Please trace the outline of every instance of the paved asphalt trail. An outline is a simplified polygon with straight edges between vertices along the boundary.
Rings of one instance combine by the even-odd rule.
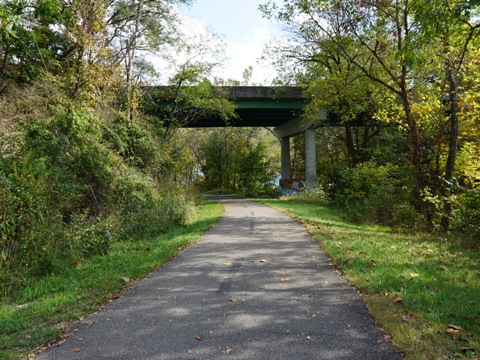
[[[88,317],[74,329],[64,344],[37,355],[36,359],[206,359],[293,359],[402,359],[395,349],[384,340],[384,335],[369,315],[364,304],[350,285],[334,271],[328,260],[303,227],[282,213],[258,204],[238,199],[221,198],[221,202],[227,207],[224,217],[194,245],[126,292],[103,311]]]

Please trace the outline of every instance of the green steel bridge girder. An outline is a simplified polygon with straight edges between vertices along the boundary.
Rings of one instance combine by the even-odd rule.
[[[236,111],[237,118],[231,119],[227,122],[218,116],[212,115],[201,117],[196,117],[194,121],[191,121],[181,124],[182,127],[191,128],[214,127],[224,127],[228,126],[239,127],[276,127],[298,118],[302,116],[304,109],[308,102],[306,97],[300,87],[277,87],[255,86],[233,86],[231,87],[219,87],[219,93],[226,94],[227,99],[234,102],[236,106]],[[151,114],[161,116],[162,112],[162,108],[169,107],[171,104],[159,102],[159,104],[147,111]],[[154,87],[145,89],[148,90],[153,89],[152,95],[156,91],[161,91],[168,88],[164,87]]]

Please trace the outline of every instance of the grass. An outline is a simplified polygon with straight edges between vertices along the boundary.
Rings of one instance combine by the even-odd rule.
[[[130,243],[116,243],[108,255],[88,259],[74,268],[65,268],[62,273],[53,274],[30,285],[14,300],[6,301],[0,305],[0,359],[24,359],[34,350],[61,336],[63,331],[74,322],[88,314],[97,311],[106,303],[117,297],[119,292],[133,285],[136,279],[142,278],[173,257],[178,252],[196,240],[218,220],[224,209],[219,203],[206,201],[199,210],[196,218],[187,226],[174,229],[163,235],[153,239]]]
[[[267,199],[257,201],[283,211],[306,225],[308,229],[344,276],[360,290],[371,313],[391,337],[394,343],[407,359],[480,359],[480,277],[479,252],[464,249],[455,241],[436,237],[426,234],[405,234],[382,226],[352,224],[345,220],[337,213],[326,207],[297,201]]]

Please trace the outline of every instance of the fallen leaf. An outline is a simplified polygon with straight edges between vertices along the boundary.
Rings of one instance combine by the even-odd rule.
[[[192,354],[193,353],[191,349],[187,349],[186,352],[188,354]]]
[[[80,352],[82,350],[79,348],[74,348],[72,351],[76,353]]]
[[[281,278],[280,281],[283,282],[291,282],[294,281],[290,278]]]
[[[443,265],[439,265],[435,267],[437,268],[435,269],[442,270],[447,270],[447,267]]]
[[[121,280],[126,283],[129,283],[130,282],[130,278],[126,277],[121,277]]]
[[[230,266],[234,265],[230,262],[226,262],[222,265],[230,267]]]
[[[227,346],[228,347],[226,347],[224,352],[227,354],[231,353],[232,352],[232,348]]]
[[[233,303],[234,303],[238,300],[235,298],[230,298],[230,300],[229,301]]]
[[[455,334],[459,333],[459,330],[454,329],[450,328],[448,328],[444,331],[447,333],[452,335]]]
[[[410,273],[410,277],[413,278],[417,277],[420,275],[417,273]]]
[[[392,342],[392,337],[389,335],[384,335],[385,340],[388,342]]]
[[[197,336],[194,338],[198,341],[201,341],[203,338],[203,336]]]
[[[59,341],[51,345],[51,346],[56,347],[63,345],[66,341],[66,339],[63,339]]]
[[[398,303],[403,301],[403,298],[401,297],[396,297],[394,300],[395,303]]]
[[[264,259],[261,259],[260,261],[261,263],[265,263],[268,261]]]
[[[413,317],[413,314],[409,313],[404,313],[402,316],[402,320],[406,322],[410,321]]]
[[[383,340],[382,339],[378,339],[377,342],[377,344],[379,344],[383,343]]]

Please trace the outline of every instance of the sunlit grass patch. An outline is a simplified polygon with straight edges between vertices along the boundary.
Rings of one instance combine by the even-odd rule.
[[[462,248],[455,240],[448,240],[425,234],[407,234],[385,227],[367,224],[352,224],[343,219],[339,214],[328,208],[316,205],[299,202],[268,199],[259,201],[283,211],[305,224],[325,252],[329,255],[336,266],[364,295],[365,300],[372,314],[391,336],[398,347],[405,354],[407,359],[426,359],[455,358],[478,359],[480,353],[480,271],[478,252]]]

